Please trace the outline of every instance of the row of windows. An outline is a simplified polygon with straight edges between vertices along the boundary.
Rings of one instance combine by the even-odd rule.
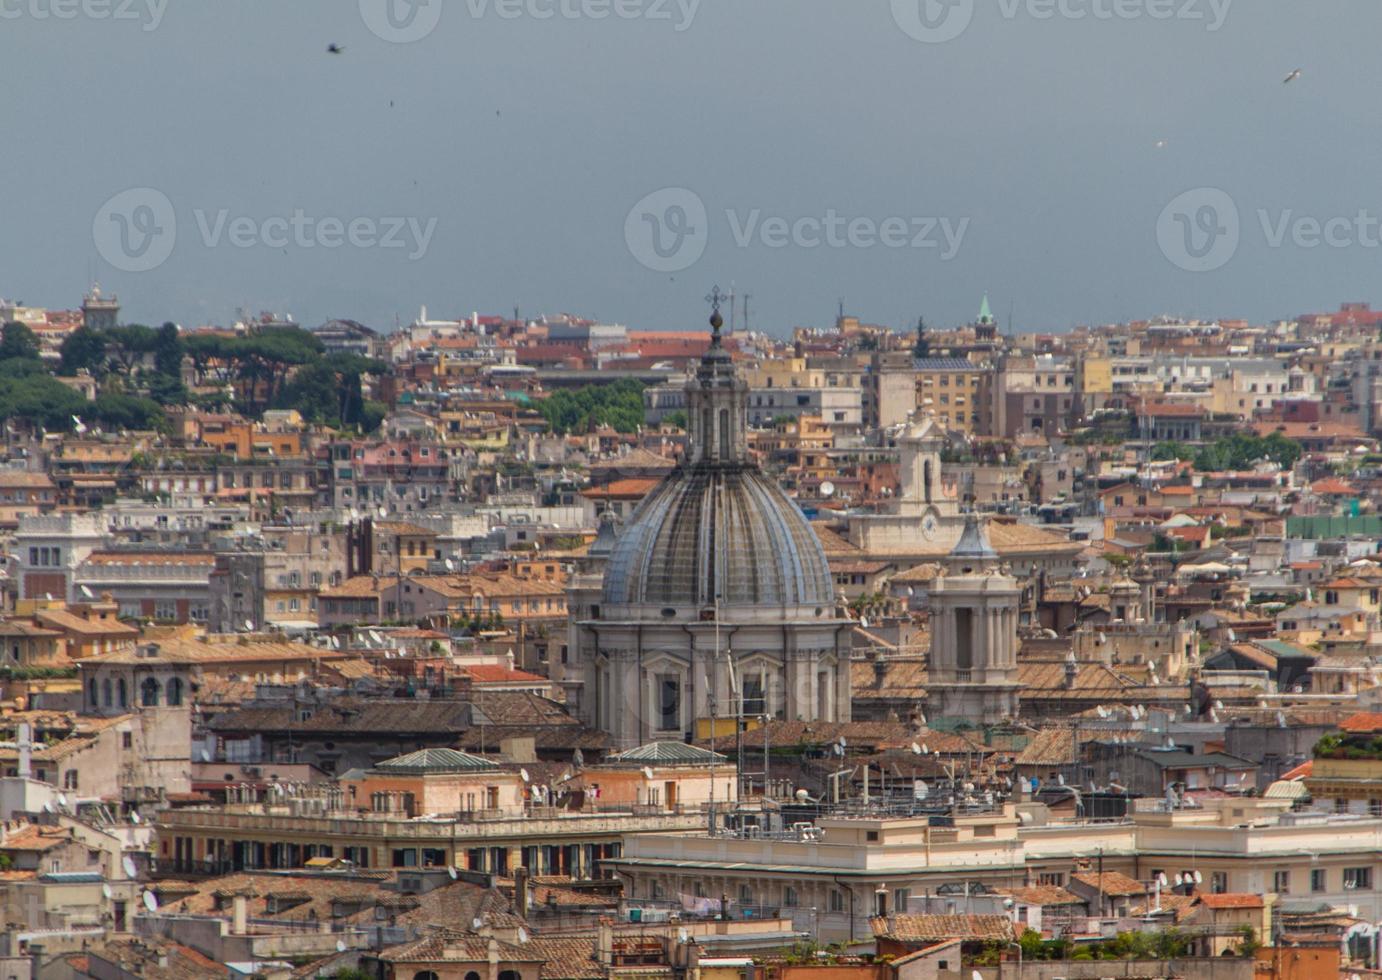
[[[29,547],[29,566],[61,567],[62,561],[62,549],[58,547]]]
[[[140,705],[147,707],[159,706],[160,702],[173,707],[181,706],[184,698],[184,685],[182,680],[176,677],[169,679],[166,685],[161,685],[156,678],[148,677],[139,685]],[[103,706],[125,708],[129,707],[126,682],[124,678],[115,679],[107,678],[98,685],[96,677],[88,681],[88,703],[92,709]],[[125,747],[129,748],[128,739]]]

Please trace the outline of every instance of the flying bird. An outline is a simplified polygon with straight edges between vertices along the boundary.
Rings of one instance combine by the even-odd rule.
[[[341,54],[345,50],[343,46],[333,42],[327,45],[327,52],[334,55]]]
[[[1158,149],[1163,149],[1167,147],[1170,141],[1166,139],[1160,139],[1155,142],[1154,147]]]
[[[1299,79],[1303,74],[1302,69],[1297,68],[1285,77],[1283,84],[1288,84]]]

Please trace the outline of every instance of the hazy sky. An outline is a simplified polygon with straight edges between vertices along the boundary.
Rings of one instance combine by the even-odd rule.
[[[988,0],[870,0],[440,0],[415,8],[396,0],[0,0],[0,117],[6,176],[0,194],[0,296],[53,307],[74,306],[92,276],[121,297],[128,321],[229,322],[239,307],[290,312],[306,325],[339,315],[387,329],[426,303],[431,314],[575,312],[644,328],[699,327],[710,285],[750,292],[752,325],[775,332],[831,322],[839,296],[861,318],[897,325],[923,314],[936,326],[970,320],[986,290],[1001,320],[1014,308],[1019,329],[1051,329],[1165,313],[1266,319],[1375,298],[1382,267],[1382,135],[1377,58],[1382,10],[1375,0]]]

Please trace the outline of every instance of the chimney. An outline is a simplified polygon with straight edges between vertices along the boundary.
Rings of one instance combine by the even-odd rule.
[[[31,735],[31,728],[28,722],[23,722],[18,727],[18,763],[17,776],[22,779],[29,779],[31,775],[31,752],[32,748]]]
[[[613,957],[613,921],[608,917],[601,917],[598,924],[595,948],[595,957],[598,962],[607,966],[612,965]]]
[[[514,872],[514,902],[517,914],[522,918],[527,919],[529,908],[529,872],[527,866],[518,866]]]
[[[42,962],[45,952],[45,946],[42,944],[29,942],[26,951],[31,961],[31,975],[34,977],[40,977],[42,970]]]
[[[1078,664],[1075,658],[1074,652],[1072,649],[1065,659],[1064,668],[1064,686],[1067,690],[1072,689],[1075,685],[1078,672]]]
[[[247,897],[242,894],[238,894],[233,897],[232,904],[232,935],[242,936],[248,934],[248,906]]]
[[[882,918],[886,918],[888,914],[888,891],[884,888],[880,888],[875,891],[876,909],[876,916]]]

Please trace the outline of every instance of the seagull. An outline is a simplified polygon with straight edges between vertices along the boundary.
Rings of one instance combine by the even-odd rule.
[[[1163,149],[1167,147],[1170,141],[1166,139],[1158,139],[1154,144],[1155,149]]]
[[[334,55],[339,55],[345,50],[343,46],[333,42],[327,45],[327,52]]]
[[[1301,78],[1303,73],[1302,69],[1297,68],[1285,77],[1283,84],[1288,84]]]

